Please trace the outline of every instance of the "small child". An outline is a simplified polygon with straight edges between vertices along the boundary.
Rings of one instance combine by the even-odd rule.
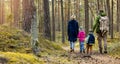
[[[82,25],[79,30],[78,36],[79,40],[80,48],[80,53],[83,53],[81,52],[85,53],[84,45],[85,37],[85,32],[82,27]]]
[[[94,31],[90,30],[88,35],[86,39],[87,41],[86,40],[87,45],[86,46],[87,50],[87,54],[92,54],[92,47],[95,42],[95,38],[93,34],[93,32]]]

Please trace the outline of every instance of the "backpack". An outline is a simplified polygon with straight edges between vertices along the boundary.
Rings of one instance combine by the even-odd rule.
[[[109,21],[107,16],[100,16],[99,22],[100,24],[99,30],[100,29],[102,37],[107,31],[108,33],[109,27]]]
[[[88,43],[90,44],[94,44],[95,42],[95,38],[93,34],[89,34]]]

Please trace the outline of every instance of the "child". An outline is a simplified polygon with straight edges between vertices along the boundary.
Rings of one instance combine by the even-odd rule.
[[[85,53],[84,45],[85,37],[85,32],[82,27],[82,25],[79,30],[78,36],[79,40],[80,48],[80,53],[83,53],[81,52]]]
[[[87,54],[92,54],[92,47],[95,42],[95,38],[93,34],[93,32],[94,31],[90,30],[86,40],[87,40],[86,44],[87,43],[86,47],[87,49]]]

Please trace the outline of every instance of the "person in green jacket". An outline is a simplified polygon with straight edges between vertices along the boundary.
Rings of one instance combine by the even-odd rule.
[[[96,29],[97,37],[98,35],[97,41],[98,39],[99,50],[101,54],[103,52],[102,49],[103,51],[102,44],[102,38],[104,42],[104,54],[105,53],[107,53],[107,33],[109,29],[109,22],[107,21],[109,21],[107,16],[106,15],[102,9],[101,11],[100,9],[99,14],[96,18],[95,23],[93,27],[93,33]],[[101,18],[104,18],[102,20],[106,21],[106,23],[102,23],[104,24],[102,26],[100,20],[101,22]],[[104,30],[105,28],[106,30],[107,31]],[[105,27],[105,25],[106,25],[106,26]]]

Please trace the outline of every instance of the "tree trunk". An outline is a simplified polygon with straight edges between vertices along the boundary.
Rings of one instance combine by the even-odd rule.
[[[31,15],[30,16],[32,17],[31,22],[32,20],[31,25],[31,41],[32,49],[34,54],[37,55],[39,54],[38,43],[38,30],[37,19],[37,15],[36,8],[34,2],[34,0],[30,0],[31,8],[30,7]]]
[[[84,4],[85,12],[85,28],[86,36],[88,34],[89,30],[89,7],[88,2],[89,4],[88,0],[84,0]]]
[[[89,6],[90,14],[90,26],[92,30],[93,26],[93,19],[95,19],[95,16],[92,9],[92,6]]]
[[[104,0],[104,7],[106,14],[107,12],[107,5],[106,0]]]
[[[0,1],[0,24],[2,24],[2,14],[1,16],[2,12],[2,4],[1,0]]]
[[[118,20],[120,26],[120,13],[119,11],[119,22]],[[118,10],[120,11],[120,4],[119,4],[119,6]],[[119,27],[119,31],[120,33],[120,29]],[[119,1],[119,3],[120,3],[120,0]]]
[[[23,30],[29,33],[30,33],[31,25],[31,15],[30,17],[31,14],[30,9],[31,9],[30,5],[31,7],[30,0],[21,0],[23,1],[22,5],[23,9],[23,19],[22,26]]]
[[[79,14],[78,19],[79,17],[78,21],[79,19],[79,25],[83,25],[82,24],[81,20],[82,22],[81,17],[81,0],[79,0],[79,3],[78,10],[79,8],[78,12]]]
[[[112,3],[111,8],[111,25],[110,23],[111,27],[110,26],[111,30],[110,28],[111,31],[111,39],[113,39],[113,20],[114,22],[113,15],[113,8],[114,4],[113,0],[111,0],[111,5]]]
[[[44,37],[49,40],[51,40],[51,32],[50,19],[49,6],[49,0],[43,0],[44,6]]]
[[[103,6],[104,2],[103,0],[99,0],[100,4],[98,5],[100,5],[100,9],[104,10]]]
[[[64,17],[63,13],[64,15],[63,10],[63,0],[61,0],[61,12],[62,24],[62,43],[66,42],[65,41],[65,37],[64,28]]]
[[[19,27],[20,15],[20,0],[14,0],[13,2],[14,14],[13,13],[14,17],[14,23],[15,27]]]
[[[4,1],[0,0],[0,9],[1,7],[0,12],[0,24],[6,23],[5,22],[5,15],[4,10],[5,12],[4,7]]]
[[[60,1],[58,0],[58,31],[61,31],[60,24],[61,26],[60,20],[61,22],[60,17],[61,19],[60,14]]]
[[[99,0],[97,0],[97,12],[99,13],[100,8],[100,4]]]
[[[70,5],[71,1],[69,0],[68,1],[68,20],[67,21],[71,20],[70,19]]]
[[[116,24],[117,28],[117,32],[119,32],[119,27],[120,23],[119,25],[120,21],[120,11],[119,13],[120,9],[120,3],[119,5],[120,1],[120,0],[117,0],[117,21],[116,19],[117,23],[117,26]]]
[[[38,0],[38,10],[39,22],[39,32],[42,33],[43,33],[43,25],[44,27],[43,21],[44,23],[43,18],[43,12],[44,14],[43,10],[44,12],[43,8],[43,4],[42,1],[44,0]],[[42,29],[41,30],[41,28],[42,28]]]
[[[107,13],[109,20],[109,35],[111,31],[110,30],[110,24],[111,20],[110,17],[111,19],[110,14],[111,16],[110,9],[110,0],[106,0],[107,8]]]
[[[13,0],[9,0],[11,1],[11,17],[12,15],[11,19],[10,26],[13,26],[13,19],[14,21],[13,14]]]
[[[55,41],[55,24],[54,11],[54,0],[52,0],[52,32],[53,30],[52,35],[52,40]]]

